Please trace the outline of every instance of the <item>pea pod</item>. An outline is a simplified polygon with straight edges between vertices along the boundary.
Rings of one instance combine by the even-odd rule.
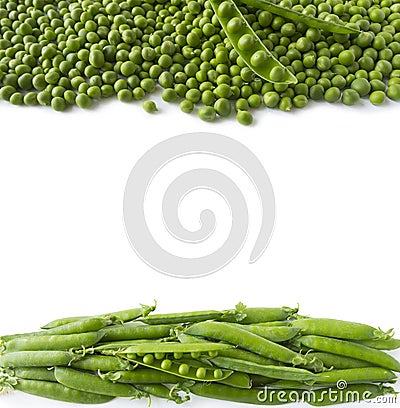
[[[210,0],[210,3],[213,8],[216,15],[228,38],[236,51],[251,70],[260,77],[270,82],[288,84],[297,82],[296,77],[275,58],[272,54],[265,46],[253,30],[236,5],[233,0]]]
[[[64,367],[55,367],[55,377],[59,383],[65,386],[85,393],[89,393],[105,395],[113,397],[133,397],[137,398],[141,396],[140,392],[132,386],[127,384],[120,384],[105,380],[96,375],[91,374]]]
[[[193,325],[186,329],[185,333],[198,336],[215,339],[227,342],[254,353],[274,360],[293,365],[299,365],[312,366],[313,364],[310,359],[285,347],[254,334],[229,323],[213,322],[202,322]]]
[[[301,381],[316,380],[319,378],[323,378],[324,373],[317,375],[307,370],[293,367],[279,366],[273,366],[263,365],[242,360],[238,360],[224,357],[216,357],[211,360],[215,365],[227,369],[244,372],[250,374],[260,375],[271,378],[295,380]]]
[[[353,358],[334,354],[325,352],[311,352],[307,354],[311,357],[314,357],[318,359],[323,362],[324,366],[329,369],[331,368],[338,369],[359,368],[366,367],[370,367],[371,363]]]
[[[62,351],[22,351],[18,352],[13,352],[4,354],[0,356],[0,367],[42,367],[65,366],[69,364],[75,357],[68,352]]]
[[[110,371],[125,370],[129,370],[131,367],[130,363],[125,360],[118,357],[113,356],[93,355],[87,355],[82,358],[76,361],[71,363],[71,367],[89,371]]]
[[[224,314],[224,312],[217,311],[213,310],[209,310],[205,311],[186,312],[180,313],[156,314],[150,315],[140,320],[147,324],[153,325],[164,324],[176,324],[193,323],[208,320],[217,320],[221,319]]]
[[[319,318],[307,318],[292,321],[292,326],[299,329],[305,335],[315,335],[338,338],[348,340],[359,340],[386,339],[390,338],[392,330],[386,333],[381,330],[365,324],[351,322],[333,319]]]
[[[27,351],[54,350],[67,350],[72,348],[89,347],[99,342],[103,338],[103,333],[99,332],[91,332],[87,333],[82,333],[67,335],[26,336],[15,338],[5,343],[6,352]]]
[[[154,358],[152,354],[148,354],[142,357],[134,354],[121,355],[131,362],[136,363],[142,366],[158,370],[184,378],[191,380],[204,381],[220,381],[230,376],[234,372],[231,370],[221,370],[206,364],[201,364],[201,362],[197,360],[193,360],[193,365],[190,360],[168,359],[169,358],[159,359]]]
[[[115,397],[79,391],[54,382],[31,380],[20,379],[14,387],[15,389],[23,392],[29,394],[50,399],[79,404],[102,404],[110,401]]]
[[[246,316],[239,322],[242,324],[262,324],[266,323],[271,324],[272,322],[283,321],[282,325],[286,324],[287,320],[295,316],[298,311],[298,307],[292,308],[285,306],[279,308],[269,307],[247,307],[240,304],[236,307]]]
[[[383,368],[377,367],[364,367],[362,368],[357,368],[334,370],[316,374],[314,379],[316,384],[333,383],[337,383],[342,380],[349,384],[357,383],[378,382],[388,382],[395,381],[397,377],[394,373],[389,370]]]
[[[208,342],[206,343],[190,343],[166,342],[161,343],[157,342],[152,343],[148,342],[149,343],[139,343],[128,347],[124,349],[118,349],[118,354],[145,353],[189,353],[200,352],[198,353],[216,351],[233,348],[233,346],[229,344]]]
[[[161,383],[170,384],[177,383],[182,381],[182,377],[162,371],[149,368],[138,368],[131,371],[118,371],[102,374],[102,378],[115,382],[131,384],[148,384]]]
[[[179,395],[179,391],[178,388],[174,388],[170,389],[166,386],[162,384],[156,384],[141,384],[137,386],[138,389],[146,393],[151,396],[155,396],[162,399],[171,400],[178,404],[180,404],[188,400],[190,398],[187,396],[183,397]]]
[[[294,327],[282,326],[274,326],[272,327],[253,324],[247,325],[238,325],[243,329],[258,335],[267,339],[274,342],[284,342],[289,340],[295,337],[300,331],[300,329]]]
[[[135,323],[128,323],[123,325],[108,326],[101,331],[104,335],[102,339],[103,342],[109,342],[126,340],[143,339],[157,339],[163,337],[165,337],[169,335],[173,326],[167,325],[147,325]]]
[[[358,343],[375,349],[384,350],[394,350],[400,348],[400,339],[390,338],[388,339],[382,339],[362,340],[356,342]]]
[[[55,376],[54,374],[54,370],[43,367],[18,367],[13,370],[15,377],[19,379],[36,380],[45,381],[56,382]]]
[[[371,363],[371,365],[375,365],[395,371],[400,372],[400,363],[393,357],[380,350],[374,349],[363,345],[348,341],[312,335],[299,337],[299,343],[307,347],[317,350],[359,359]]]
[[[122,322],[126,322],[134,320],[140,317],[146,316],[150,313],[155,310],[156,306],[157,305],[151,306],[142,305],[140,308],[137,308],[119,311],[96,316],[92,317],[99,318],[108,318],[112,316],[118,321]],[[70,317],[57,319],[50,322],[41,327],[43,329],[51,329],[74,322],[89,318],[89,316],[79,316],[75,317]]]
[[[308,26],[334,33],[343,34],[360,34],[359,30],[332,22],[328,21],[298,12],[289,8],[280,6],[268,0],[240,0],[245,4],[258,9],[268,11],[274,14],[293,21],[302,23]]]
[[[237,388],[241,388],[250,389],[252,386],[252,384],[250,376],[246,373],[238,371],[234,371],[230,376],[223,380],[217,382]]]

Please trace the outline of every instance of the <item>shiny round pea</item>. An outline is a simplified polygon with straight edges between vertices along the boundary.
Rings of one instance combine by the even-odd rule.
[[[32,91],[25,94],[23,98],[23,103],[28,106],[34,106],[38,104],[37,97],[37,93]]]
[[[181,111],[185,113],[189,113],[193,112],[194,108],[194,104],[192,101],[188,100],[184,100],[180,102],[180,107]]]
[[[351,89],[353,89],[358,92],[361,97],[365,96],[369,94],[371,89],[371,85],[369,81],[367,79],[363,78],[356,78],[351,84]]]
[[[358,92],[353,89],[345,89],[342,94],[342,101],[344,104],[349,106],[354,105],[359,102],[360,98],[360,96]]]
[[[55,111],[60,112],[65,110],[67,105],[66,106],[66,102],[63,98],[59,97],[56,97],[51,100],[51,106]]]
[[[246,126],[248,126],[252,124],[253,122],[253,118],[252,114],[248,111],[244,110],[239,110],[236,115],[236,118],[239,124]],[[214,375],[215,377],[215,373],[214,371]]]
[[[396,101],[400,101],[400,84],[393,84],[389,85],[386,92],[388,97],[393,100]]]
[[[132,91],[131,91],[127,89],[120,89],[117,93],[117,97],[120,102],[128,103],[132,101],[133,97]]]
[[[189,373],[190,369],[189,365],[184,363],[185,364],[180,364],[178,369],[178,373],[181,375],[187,375]]]
[[[303,108],[308,105],[308,100],[307,96],[303,95],[296,95],[292,100],[293,106],[295,106],[297,108]]]
[[[225,98],[218,98],[214,104],[214,108],[215,110],[218,114],[219,115],[223,117],[227,117],[231,114],[231,110],[232,108],[230,100],[229,100]]]
[[[174,88],[167,88],[162,91],[162,96],[161,94],[162,99],[166,102],[173,102],[177,101],[178,97],[178,95]]]
[[[383,105],[386,100],[386,95],[384,91],[380,90],[375,90],[377,91],[374,91],[370,94],[369,99],[372,104],[376,106]]]
[[[143,363],[146,364],[152,364],[154,361],[154,355],[152,354],[146,354],[143,358]]]
[[[222,370],[219,369],[215,369],[213,373],[214,378],[216,379],[220,379],[223,377],[223,373]]]
[[[198,112],[198,117],[202,120],[207,122],[211,122],[215,120],[216,118],[216,112],[214,108],[210,106],[204,106],[200,108]]]
[[[77,106],[82,109],[88,109],[92,106],[93,102],[93,101],[88,95],[81,93],[83,94],[78,94],[75,100]]]
[[[333,103],[339,100],[340,100],[341,94],[341,92],[339,88],[337,87],[332,87],[328,89],[327,89],[324,95],[324,99],[328,102]]]
[[[172,361],[168,359],[166,359],[162,361],[160,367],[164,370],[168,370],[170,369],[172,365]]]
[[[204,379],[206,376],[206,369],[203,367],[199,367],[196,371],[196,377],[200,379]]]

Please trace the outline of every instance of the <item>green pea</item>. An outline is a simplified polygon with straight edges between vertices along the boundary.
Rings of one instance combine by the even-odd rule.
[[[222,370],[218,369],[215,369],[213,374],[215,379],[219,379],[223,377],[223,373]],[[247,125],[249,123],[240,123],[243,124]]]
[[[344,104],[349,106],[354,105],[359,102],[360,98],[360,96],[358,92],[352,89],[345,89],[342,94],[342,101]]]
[[[55,97],[52,101],[51,93],[49,91],[45,90],[42,91],[40,91],[37,96],[38,103],[43,106],[48,106],[51,104],[54,110],[55,109],[56,110],[53,105],[54,104],[56,106],[60,105],[61,107],[62,103],[59,99],[64,100],[61,98],[58,99],[56,98]],[[53,103],[53,101],[55,99],[57,100]]]
[[[377,106],[384,104],[386,100],[386,95],[384,91],[380,90],[376,90],[371,93],[369,97],[370,102],[374,105]]]
[[[192,101],[188,100],[184,100],[180,102],[180,107],[181,111],[185,113],[189,113],[193,112],[194,108],[194,104]]]
[[[337,87],[332,87],[328,89],[327,89],[324,95],[324,99],[328,102],[332,103],[337,101],[340,100],[341,94],[341,92],[339,88]]]
[[[388,86],[386,93],[388,97],[394,101],[400,101],[400,84],[392,84]]]
[[[143,358],[143,363],[146,364],[152,364],[154,360],[154,355],[152,354],[146,354]]]
[[[181,364],[178,369],[178,373],[182,375],[187,375],[189,372],[190,368],[188,364]]]
[[[214,108],[215,110],[218,114],[219,115],[223,117],[228,117],[231,113],[231,101],[225,98],[218,98],[214,104]]]
[[[351,89],[353,89],[357,91],[361,97],[368,95],[370,93],[371,87],[370,83],[367,79],[363,78],[356,78],[351,84]]]
[[[87,95],[82,93],[77,95],[75,101],[77,106],[82,109],[88,109],[92,106],[93,102],[93,100]]]
[[[211,122],[215,120],[216,118],[216,112],[214,108],[210,106],[204,106],[200,108],[198,112],[198,115],[200,119],[207,122]]]
[[[166,359],[162,361],[160,365],[163,370],[168,370],[170,369],[172,365],[172,361],[168,359]]]
[[[20,92],[16,92],[12,94],[9,100],[10,103],[14,105],[22,105],[23,103],[24,95]]]
[[[178,97],[177,92],[172,88],[167,88],[162,91],[162,99],[166,102],[173,102],[177,101]]]
[[[60,112],[65,110],[66,108],[66,101],[61,97],[56,97],[51,100],[51,106],[55,111]]]
[[[206,369],[203,367],[199,367],[196,371],[196,377],[200,379],[204,379],[206,376]]]
[[[291,110],[293,106],[293,105],[292,101],[290,97],[282,97],[279,103],[279,109],[285,112],[287,112]]]
[[[127,103],[131,102],[133,98],[133,92],[127,89],[121,89],[118,91],[116,91],[118,100],[122,102]]]
[[[292,102],[294,107],[295,106],[297,108],[303,108],[308,105],[308,100],[307,96],[303,95],[297,95],[293,98]]]
[[[278,93],[274,91],[272,91],[265,93],[263,97],[264,103],[265,105],[270,108],[274,108],[277,107],[280,101],[280,97]]]

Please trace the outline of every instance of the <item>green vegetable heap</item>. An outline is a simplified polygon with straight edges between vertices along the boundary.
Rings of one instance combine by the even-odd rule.
[[[122,103],[145,99],[159,88],[163,88],[161,96],[165,102],[179,103],[183,112],[190,113],[197,109],[198,116],[205,121],[213,121],[218,117],[227,117],[235,113],[239,124],[250,125],[253,119],[250,109],[264,106],[288,111],[306,106],[309,100],[341,101],[347,105],[354,105],[362,98],[367,98],[375,105],[383,105],[387,98],[400,101],[400,0],[282,0],[278,3],[274,0],[70,0],[28,0],[20,1],[0,0],[0,98],[16,105],[48,105],[57,111],[63,111],[71,105],[89,109],[95,100],[116,96]],[[146,101],[142,104],[145,111],[155,113],[158,109],[154,101]]]
[[[191,393],[203,397],[255,404],[274,405],[302,401],[317,406],[331,405],[344,402],[356,402],[384,396],[395,399],[395,390],[384,383],[395,383],[397,379],[395,372],[400,372],[400,362],[382,350],[393,350],[400,347],[400,340],[393,339],[393,330],[386,332],[364,324],[330,319],[298,316],[297,309],[284,308],[248,308],[240,302],[234,310],[217,311],[213,310],[167,314],[152,314],[155,308],[146,306],[105,315],[59,319],[46,324],[39,332],[1,336],[0,373],[0,391],[13,389],[38,396],[67,402],[93,404],[105,403],[117,397],[141,398],[153,396],[181,403],[187,401]]]

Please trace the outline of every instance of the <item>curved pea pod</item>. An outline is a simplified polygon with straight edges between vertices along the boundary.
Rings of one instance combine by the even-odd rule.
[[[228,38],[236,51],[251,70],[260,77],[270,82],[288,84],[297,82],[296,77],[275,58],[272,54],[265,46],[253,30],[236,5],[233,0],[209,0],[212,6],[216,15]]]
[[[240,0],[245,4],[258,9],[268,11],[275,15],[278,15],[286,19],[302,23],[308,26],[334,33],[343,34],[358,34],[361,32],[353,28],[342,25],[329,21],[324,20],[308,15],[296,11],[279,5],[267,0]]]
[[[253,387],[255,388],[260,387],[264,387],[276,382],[277,381],[275,378],[271,378],[260,375],[252,374],[251,373],[250,377],[252,384]]]
[[[323,373],[319,373],[315,375],[315,384],[320,384],[329,383],[327,384],[337,383],[344,380],[348,384],[360,383],[375,382],[390,382],[395,381],[397,377],[392,371],[379,367],[364,367],[362,368],[356,368],[335,370],[327,371]]]
[[[54,370],[43,367],[18,367],[13,369],[14,374],[17,378],[21,379],[34,380],[45,381],[56,382],[55,376],[54,374]]]
[[[72,322],[49,329],[42,332],[37,332],[43,335],[64,335],[81,333],[92,332],[97,331],[106,327],[110,325],[115,322],[115,318],[103,318],[93,317],[95,318],[90,318],[78,320],[79,321]]]
[[[166,359],[157,359],[152,356],[154,355],[149,354],[142,357],[134,354],[128,354],[124,356],[127,360],[149,368],[162,371],[166,373],[172,374],[182,378],[199,381],[220,381],[225,379],[230,376],[233,372],[232,370],[221,370],[207,364],[203,364],[197,360],[189,361],[191,360],[177,360],[165,358]]]
[[[4,354],[0,356],[0,366],[5,367],[42,367],[65,366],[69,364],[75,357],[68,352],[62,351],[21,351],[17,352],[13,352]]]
[[[137,389],[130,385],[126,384],[120,384],[105,380],[96,375],[64,367],[55,367],[55,376],[57,381],[61,384],[67,387],[86,393],[99,394],[114,397],[123,397],[140,398],[142,395]]]
[[[109,318],[110,316],[114,317],[117,321],[124,322],[132,321],[140,317],[144,317],[156,309],[156,305],[151,306],[143,305],[139,308],[130,309],[94,316],[93,318]],[[57,319],[50,322],[41,327],[43,329],[50,329],[54,328],[74,322],[76,322],[85,319],[91,318],[90,316],[77,316],[75,317],[69,317]]]
[[[181,382],[182,378],[173,374],[162,371],[149,368],[138,368],[131,371],[118,371],[102,374],[102,378],[115,382],[130,384],[151,384],[160,383],[171,384]]]
[[[110,371],[127,370],[131,369],[131,364],[125,360],[118,357],[113,356],[93,355],[87,355],[82,358],[76,361],[71,363],[71,367],[89,371]]]
[[[281,325],[286,324],[286,321],[296,315],[298,311],[298,307],[292,308],[284,306],[279,308],[261,307],[257,307],[249,308],[244,306],[241,310],[245,317],[239,322],[242,324],[259,324],[266,323],[271,324],[272,322],[285,321]]]
[[[248,325],[241,325],[240,327],[250,332],[258,335],[271,341],[276,342],[284,342],[289,340],[295,337],[300,331],[300,329],[294,327],[282,326],[278,326],[272,327],[253,324]]]
[[[250,389],[252,386],[252,382],[250,376],[246,373],[238,371],[234,371],[230,376],[223,380],[217,382],[237,388],[241,388]]]
[[[382,350],[394,350],[400,348],[400,339],[390,338],[388,339],[382,339],[362,340],[356,342],[358,343],[375,349]]]
[[[314,364],[308,357],[295,352],[279,344],[270,341],[266,339],[229,323],[215,322],[201,322],[188,327],[184,332],[188,334],[207,338],[211,338],[230,343],[244,349],[268,358],[288,364],[309,366],[314,368]]]
[[[86,392],[82,392],[65,386],[61,384],[53,382],[20,379],[14,387],[17,390],[29,394],[50,399],[55,400],[79,404],[99,404],[106,403],[112,400],[114,397],[98,394],[94,394]]]
[[[211,384],[203,383],[197,383],[190,387],[190,391],[194,394],[203,397],[222,400],[259,405],[281,405],[292,402],[294,401],[289,398],[289,393],[293,393],[293,390],[282,390],[281,398],[278,398],[278,393],[268,393],[268,390],[258,389],[246,389],[236,388],[221,384],[209,383]]]
[[[315,335],[338,338],[348,340],[361,340],[382,339],[386,339],[390,338],[392,330],[391,330],[386,333],[369,325],[333,319],[321,318],[306,318],[293,321],[292,326],[301,330],[302,334],[307,335]]]
[[[348,341],[311,335],[301,337],[298,339],[301,344],[307,347],[317,350],[350,357],[369,362],[372,365],[378,366],[395,371],[400,372],[400,363],[393,357],[380,350],[374,349],[363,345]]]
[[[260,375],[271,378],[303,381],[316,380],[319,378],[323,378],[324,373],[318,375],[304,369],[284,366],[273,366],[263,365],[242,360],[238,360],[224,357],[216,357],[211,360],[215,365],[227,369],[244,372],[250,374]]]
[[[118,350],[118,354],[145,353],[199,353],[216,351],[233,348],[233,346],[229,344],[208,342],[204,343],[199,342],[197,343],[189,343],[167,342],[159,343],[161,342],[156,342],[152,343],[149,342],[145,343],[140,343],[133,345],[121,350]]]
[[[279,363],[273,360],[251,352],[246,350],[244,350],[237,348],[229,348],[231,349],[219,350],[218,352],[218,356],[225,357],[234,358],[266,365],[278,365]],[[207,340],[197,337],[182,333],[178,333],[178,340],[184,343],[196,343],[200,341],[205,343],[209,342]]]
[[[311,357],[315,357],[324,363],[325,368],[343,369],[354,368],[371,367],[371,364],[365,361],[360,360],[353,358],[334,354],[325,352],[311,352],[307,355]]]
[[[176,324],[193,323],[208,320],[217,320],[221,318],[224,314],[224,312],[217,311],[213,310],[209,310],[205,311],[199,311],[178,313],[160,314],[153,314],[140,320],[145,323],[150,325],[167,324]]]
[[[109,326],[100,331],[105,335],[102,339],[103,342],[109,342],[126,340],[145,339],[156,339],[168,336],[172,330],[173,326],[169,325],[147,325],[135,323],[129,323],[122,325]]]
[[[388,387],[384,387],[379,385],[369,384],[356,384],[350,385],[347,388],[343,389],[336,387],[318,389],[307,395],[306,402],[313,406],[326,406],[344,403],[357,403],[359,402],[373,399],[377,397],[389,394],[395,394],[394,388]],[[393,401],[395,401],[395,397],[393,397]]]
[[[27,351],[54,350],[68,350],[72,348],[89,347],[98,343],[103,338],[103,333],[99,332],[91,332],[87,333],[82,333],[67,335],[57,335],[35,336],[28,336],[18,337],[5,343],[6,352]]]

